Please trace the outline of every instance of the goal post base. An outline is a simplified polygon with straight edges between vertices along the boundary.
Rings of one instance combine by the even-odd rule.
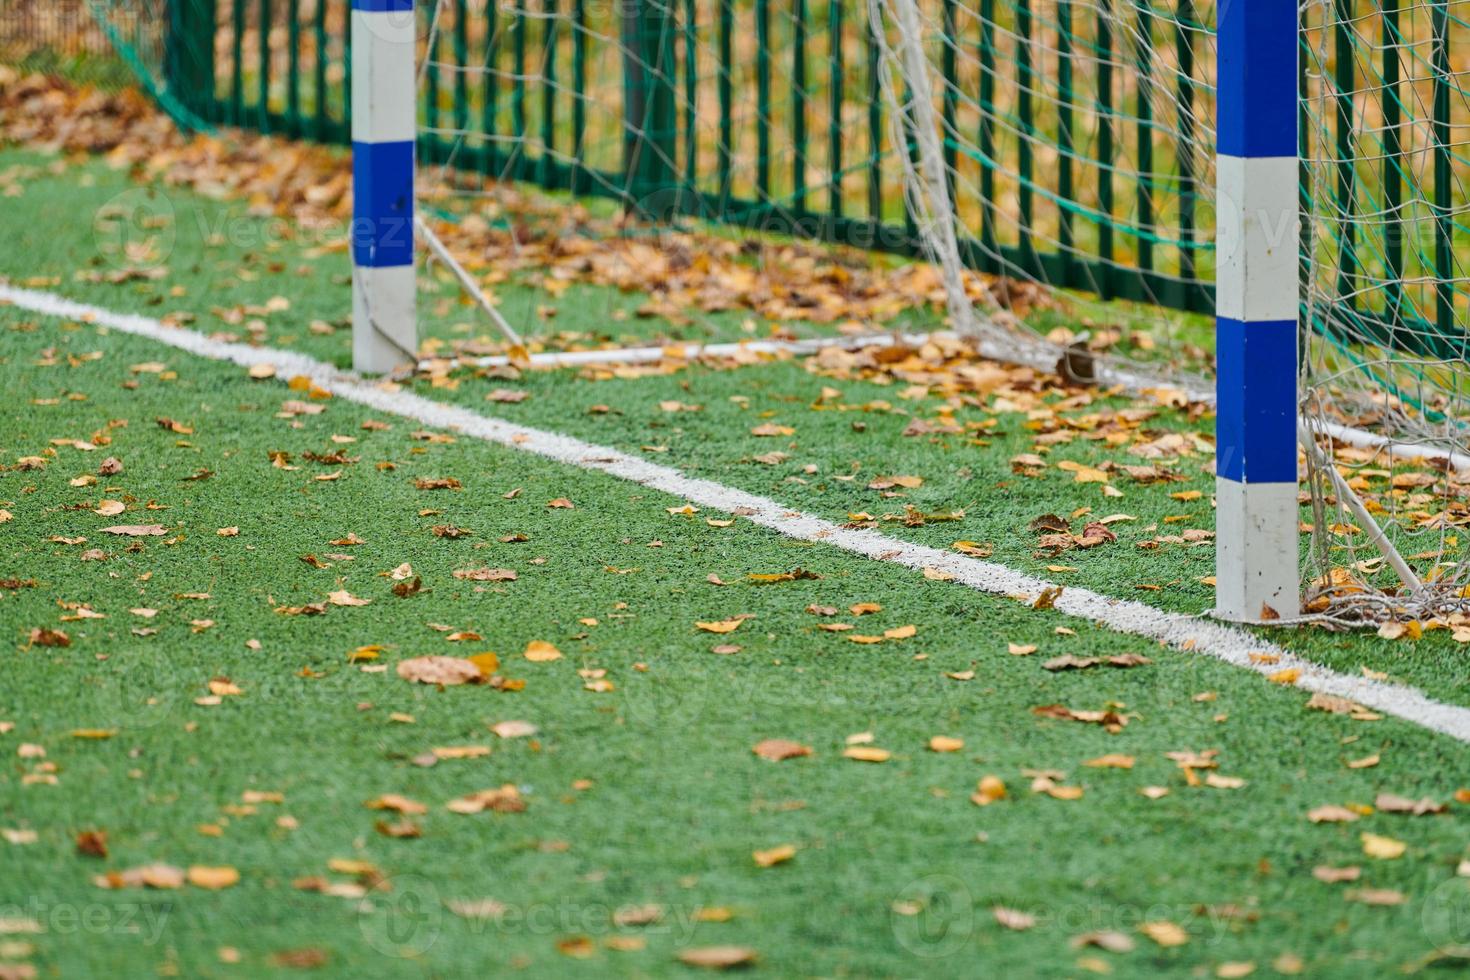
[[[1215,616],[1226,620],[1247,623],[1266,623],[1280,619],[1292,619],[1300,616],[1300,600],[1297,483],[1243,483],[1225,478],[1216,478],[1216,539],[1217,559]]]
[[[357,373],[384,374],[417,363],[417,337],[415,291],[415,265],[354,269],[352,324],[353,368]]]

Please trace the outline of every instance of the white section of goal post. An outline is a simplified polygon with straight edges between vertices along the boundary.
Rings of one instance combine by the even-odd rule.
[[[354,142],[377,143],[411,140],[416,136],[416,85],[413,73],[415,22],[412,12],[362,10],[355,5],[351,12],[352,64],[351,95],[352,102],[351,137]],[[405,87],[403,66],[405,51],[408,55],[407,76],[409,84]]]
[[[1246,158],[1221,154],[1217,159],[1216,266],[1217,316],[1245,322],[1296,320],[1300,298],[1298,251],[1299,237],[1299,162],[1297,156]]]
[[[400,367],[414,365],[416,357],[416,271],[413,265],[372,268],[354,267],[352,288],[353,360],[354,370],[371,373],[386,373]]]
[[[1286,619],[1299,614],[1298,527],[1298,490],[1296,484],[1278,483],[1253,484],[1221,479],[1216,484],[1216,611],[1223,616],[1228,610],[1249,611],[1253,614],[1229,617],[1258,621],[1264,604]]]
[[[353,215],[350,237],[353,263],[353,365],[359,372],[382,373],[415,363],[417,344],[414,265],[414,166],[416,131],[415,21],[413,0],[351,0],[352,81]]]

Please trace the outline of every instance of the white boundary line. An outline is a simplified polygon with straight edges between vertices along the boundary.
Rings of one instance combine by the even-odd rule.
[[[1054,584],[998,564],[892,538],[874,531],[845,528],[814,515],[788,509],[776,501],[707,480],[688,477],[677,470],[560,434],[496,419],[400,390],[392,390],[299,353],[213,340],[192,330],[170,327],[150,317],[116,313],[55,295],[0,284],[0,301],[40,314],[82,321],[152,340],[207,359],[231,362],[244,367],[270,364],[286,376],[302,375],[339,398],[379,411],[535,454],[557,462],[629,480],[706,507],[732,513],[791,538],[825,544],[869,558],[918,569],[935,568],[976,591],[1030,600]],[[1435,701],[1414,688],[1340,674],[1289,653],[1241,628],[1180,614],[1164,612],[1137,601],[1115,599],[1083,589],[1067,587],[1056,600],[1055,609],[1118,632],[1156,640],[1177,649],[1205,655],[1262,675],[1294,667],[1301,672],[1296,688],[1339,696],[1470,744],[1470,709]],[[1277,661],[1268,665],[1251,660],[1251,653],[1273,654]]]

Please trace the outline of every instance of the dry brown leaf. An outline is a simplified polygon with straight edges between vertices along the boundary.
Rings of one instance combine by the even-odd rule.
[[[1322,882],[1331,884],[1336,883],[1358,881],[1361,875],[1361,868],[1357,866],[1336,867],[1323,865],[1315,867],[1312,872],[1314,878]]]
[[[1091,946],[1117,953],[1123,953],[1128,952],[1135,948],[1135,942],[1131,937],[1124,933],[1113,930],[1099,930],[1082,934],[1073,938],[1070,942],[1071,948],[1078,949]]]
[[[389,810],[406,815],[420,815],[428,813],[428,807],[424,804],[399,794],[389,793],[365,802],[364,806],[373,810]]]
[[[412,682],[448,686],[460,685],[468,683],[479,683],[484,677],[478,665],[464,658],[434,655],[400,661],[395,669],[399,677]]]
[[[1167,948],[1181,946],[1187,943],[1189,939],[1189,935],[1185,929],[1173,922],[1165,920],[1143,922],[1138,928],[1146,936],[1161,947]]]
[[[702,631],[719,634],[725,634],[733,632],[739,627],[744,620],[744,616],[728,620],[704,622],[697,621],[695,624],[696,628]]]
[[[997,924],[1009,930],[1016,931],[1024,931],[1033,928],[1037,921],[1034,916],[1025,912],[1001,906],[994,906],[992,910],[992,915]]]
[[[758,961],[758,953],[750,947],[732,945],[697,947],[685,949],[678,954],[678,959],[686,965],[696,967],[712,969],[728,969],[753,965]]]
[[[1416,816],[1445,813],[1448,809],[1446,805],[1427,797],[1415,800],[1389,793],[1379,793],[1375,800],[1374,807],[1381,812],[1407,814]]]
[[[143,887],[155,889],[172,890],[182,888],[186,879],[185,873],[182,869],[166,864],[157,863],[124,870],[108,872],[93,879],[98,887],[109,889],[136,888]]]
[[[519,720],[504,720],[490,726],[490,730],[501,738],[506,739],[532,736],[538,732],[537,726],[527,721]]]
[[[1404,904],[1407,900],[1407,896],[1397,890],[1382,888],[1371,888],[1350,890],[1344,893],[1345,900],[1376,906],[1395,906]]]
[[[1386,836],[1363,832],[1360,836],[1364,855],[1381,860],[1394,860],[1399,858],[1406,852],[1407,846],[1405,842]]]
[[[1005,784],[998,776],[988,775],[978,781],[976,792],[971,795],[972,802],[979,806],[985,806],[1007,797],[1007,789]]]
[[[536,640],[528,643],[523,653],[524,658],[529,661],[538,663],[555,661],[561,659],[563,655],[559,649],[549,642]]]
[[[753,753],[762,758],[771,761],[781,761],[798,757],[810,756],[814,753],[810,747],[797,742],[783,739],[766,739],[756,744],[752,749]]]
[[[759,867],[766,868],[789,861],[795,857],[797,849],[794,845],[784,844],[765,850],[759,850],[752,852],[753,859]]]
[[[190,884],[203,889],[212,890],[220,890],[235,886],[240,880],[240,874],[236,868],[229,866],[213,866],[193,865],[188,870],[187,877]]]

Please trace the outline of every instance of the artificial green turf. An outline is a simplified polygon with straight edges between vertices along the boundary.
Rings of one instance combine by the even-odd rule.
[[[1149,550],[1138,545],[1192,529],[1213,530],[1213,480],[1207,453],[1184,458],[1174,466],[1183,482],[1138,485],[1119,475],[1111,482],[1124,496],[1105,497],[1099,484],[1082,484],[1057,464],[1067,460],[1093,467],[1106,459],[1137,464],[1147,460],[1082,439],[1053,449],[1041,477],[1013,473],[1011,458],[1036,451],[1023,413],[958,409],[953,416],[959,423],[997,420],[978,446],[969,435],[904,437],[902,433],[914,418],[933,418],[941,399],[903,400],[900,386],[837,380],[809,373],[797,362],[784,362],[724,372],[695,366],[679,374],[627,382],[590,382],[567,372],[534,372],[513,383],[497,377],[465,378],[454,388],[418,383],[420,393],[459,402],[475,410],[561,431],[622,449],[840,521],[856,513],[874,516],[884,533],[945,549],[961,539],[991,546],[993,560],[1052,580],[1195,615],[1213,607],[1214,548],[1209,544],[1166,543]],[[1349,673],[1368,667],[1457,703],[1470,703],[1470,679],[1464,647],[1442,630],[1417,641],[1388,641],[1369,633],[1277,628],[1257,632],[1287,649]],[[1093,549],[1043,554],[1030,522],[1047,513],[1069,518],[1076,533],[1089,520],[1125,513],[1135,519],[1109,525],[1119,541]],[[867,487],[876,477],[901,474],[923,477],[924,486],[891,497]],[[1176,413],[1162,412],[1149,430],[1213,432],[1213,419],[1191,423]],[[901,519],[907,504],[928,515],[964,511],[964,519],[907,526]],[[487,392],[507,388],[528,390],[532,397],[515,403],[485,401]],[[767,421],[794,427],[794,437],[756,437],[751,430]],[[766,466],[755,459],[776,449],[790,454],[785,462]],[[701,406],[699,411],[666,412],[659,405],[666,400]],[[1064,415],[1079,416],[1124,403],[1103,401]],[[1181,501],[1171,495],[1192,490],[1203,496]],[[822,389],[837,389],[841,397],[822,399]],[[1393,584],[1386,568],[1379,580]]]
[[[0,370],[15,408],[0,419],[1,576],[35,580],[36,587],[0,591],[6,635],[0,717],[16,726],[0,738],[0,827],[35,829],[37,844],[5,844],[0,918],[39,920],[31,961],[61,975],[263,976],[281,951],[320,950],[329,976],[473,975],[512,970],[528,976],[687,975],[674,956],[687,947],[736,942],[758,949],[766,976],[1074,976],[1089,956],[1123,974],[1192,974],[1294,951],[1316,975],[1376,977],[1465,938],[1449,914],[1470,894],[1453,871],[1466,852],[1461,816],[1372,816],[1354,824],[1309,824],[1304,813],[1324,803],[1370,802],[1379,790],[1446,800],[1462,782],[1467,747],[1390,718],[1370,723],[1304,710],[1305,695],[1201,657],[1161,650],[1083,623],[738,523],[718,528],[663,494],[470,440],[426,441],[411,423],[328,401],[322,414],[280,418],[294,391],[141,340],[0,310]],[[525,691],[411,686],[390,669],[408,655],[498,651]],[[226,891],[103,891],[92,876],[153,861],[238,867],[242,883]],[[336,857],[372,861],[393,887],[363,903],[293,889]],[[418,841],[383,838],[363,802],[393,791],[429,804]],[[1363,885],[1404,891],[1407,905],[1371,908],[1310,877],[1314,865],[1364,864]],[[448,799],[509,781],[523,787],[527,813],[462,816],[444,811]],[[917,637],[868,647],[817,629],[808,604],[836,605],[864,633],[914,623]],[[1189,788],[1165,752],[1213,749],[1240,789]],[[1048,674],[1041,657],[1061,654],[1148,653],[1151,666]],[[1122,732],[1031,714],[1047,703],[1128,712]],[[1059,769],[1087,795],[1070,803],[1028,792],[1024,769]],[[343,588],[372,603],[308,618],[275,612]],[[431,746],[494,743],[491,757],[420,767],[409,760]],[[803,741],[816,755],[773,764],[752,756],[751,745],[770,736]],[[1071,948],[1070,941],[1096,929],[1119,929],[1139,940],[1128,954]],[[867,730],[895,756],[881,765],[842,759],[844,739]],[[445,910],[445,900],[484,898],[509,907],[499,923],[468,921]],[[666,909],[662,925],[615,928],[609,910],[650,901]],[[1133,930],[1153,918],[1183,924],[1191,942],[1162,950]],[[1360,830],[1406,840],[1409,854],[1391,862],[1362,857]],[[985,773],[1004,777],[1013,797],[979,810],[967,798]],[[475,565],[514,568],[519,580],[476,588],[450,574]],[[58,784],[22,785],[41,760],[20,758],[21,743],[44,746]],[[76,855],[72,836],[99,827],[110,834],[107,860]],[[1009,933],[990,918],[994,904],[1033,912],[1037,927]],[[537,723],[537,740],[498,740],[485,726],[511,718]],[[383,574],[408,561],[424,591],[398,599]],[[790,842],[800,849],[792,862],[761,870],[750,852]],[[281,791],[286,802],[228,816],[246,790]],[[516,655],[529,640],[553,641],[566,658],[537,665]],[[348,652],[383,643],[388,673],[363,673]],[[101,527],[158,522],[166,537],[112,538]],[[213,707],[194,703],[221,676],[245,692]],[[746,576],[800,567],[821,577],[760,586]],[[1133,771],[1080,767],[1105,752],[1137,756]],[[733,635],[710,636],[694,623],[753,614]],[[123,460],[123,473],[74,488],[108,454]],[[31,629],[66,629],[70,647],[33,646]],[[614,691],[588,692],[578,669],[605,669]],[[52,441],[85,439],[107,431],[112,443],[89,453]],[[924,750],[936,733],[964,738],[959,754]],[[568,958],[557,942],[591,936],[591,958]],[[415,489],[415,478],[459,478],[461,491]],[[432,623],[480,633],[484,641],[451,643]],[[612,934],[646,938],[639,952],[605,948]],[[320,465],[303,456],[341,449],[359,461]],[[696,908],[730,908],[730,922],[695,921]],[[92,513],[102,498],[129,502],[124,515]],[[473,530],[457,541],[433,536],[436,523]],[[866,600],[884,609],[856,620],[845,608]],[[75,729],[117,730],[108,740],[75,739]],[[1377,768],[1346,768],[1344,761],[1379,752]],[[1035,656],[1008,655],[1007,642],[1040,644]],[[1160,801],[1137,793],[1145,784],[1172,788]],[[77,602],[106,618],[71,621]],[[76,929],[71,910],[91,915],[92,931]],[[364,546],[329,544],[352,531]]]
[[[1183,460],[1177,469],[1188,481],[1143,487],[1116,480],[1125,497],[1105,498],[1097,484],[1077,484],[1055,462],[1144,461],[1082,439],[1055,449],[1042,479],[1013,475],[1009,459],[1034,449],[1024,415],[960,408],[959,421],[999,420],[980,446],[962,437],[900,437],[911,417],[932,417],[941,401],[901,399],[898,386],[816,377],[791,362],[720,373],[698,368],[670,376],[593,384],[568,371],[531,374],[519,382],[457,374],[458,387],[419,386],[424,394],[630,450],[666,446],[654,459],[841,520],[852,512],[899,513],[906,502],[929,512],[963,507],[966,520],[917,528],[884,522],[885,532],[943,547],[960,538],[992,545],[995,560],[1063,582],[1122,597],[1137,597],[1167,610],[1197,613],[1212,607],[1213,548],[1173,544],[1142,551],[1139,542],[1213,524],[1207,455]],[[294,240],[280,221],[255,218],[237,203],[211,201],[190,192],[139,187],[103,164],[83,158],[65,161],[27,150],[0,150],[0,169],[26,167],[12,182],[22,193],[7,202],[16,221],[18,247],[0,253],[0,275],[115,309],[159,315],[193,313],[189,327],[241,339],[248,331],[211,311],[254,307],[261,343],[295,349],[343,366],[351,362],[346,254]],[[1371,669],[1455,703],[1470,703],[1470,678],[1463,648],[1443,630],[1416,641],[1382,640],[1370,634],[1278,629],[1262,632],[1276,643],[1345,672]],[[683,326],[631,315],[647,297],[578,284],[554,301],[534,287],[501,286],[508,304],[556,306],[555,328],[590,337],[729,339],[745,334],[736,315],[722,314]],[[153,192],[167,197],[175,231],[164,279],[119,284],[78,281],[77,272],[112,270],[93,232],[94,210],[123,193],[127,204]],[[1069,515],[1088,506],[1093,517],[1126,512],[1138,520],[1112,525],[1120,541],[1099,549],[1038,558],[1029,522],[1043,514]],[[423,334],[432,340],[464,340],[474,317],[451,284],[424,279]],[[888,500],[864,488],[874,476],[901,473],[924,476],[925,487]],[[1149,426],[1212,433],[1213,421],[1163,413]],[[798,427],[790,441],[751,437],[749,429],[768,418]],[[516,405],[485,402],[486,392],[523,386],[533,397]],[[756,465],[750,458],[775,449],[789,451],[792,459],[777,466]],[[658,407],[664,399],[700,404],[701,412],[668,414]],[[808,410],[825,386],[841,392],[825,412]],[[321,336],[307,329],[312,321],[337,323],[336,333]],[[1185,503],[1168,495],[1193,488],[1205,495]],[[288,309],[261,312],[276,295],[289,299]],[[592,405],[607,405],[611,413],[586,413]],[[204,241],[224,229],[222,241]],[[1076,572],[1048,571],[1057,564]]]

